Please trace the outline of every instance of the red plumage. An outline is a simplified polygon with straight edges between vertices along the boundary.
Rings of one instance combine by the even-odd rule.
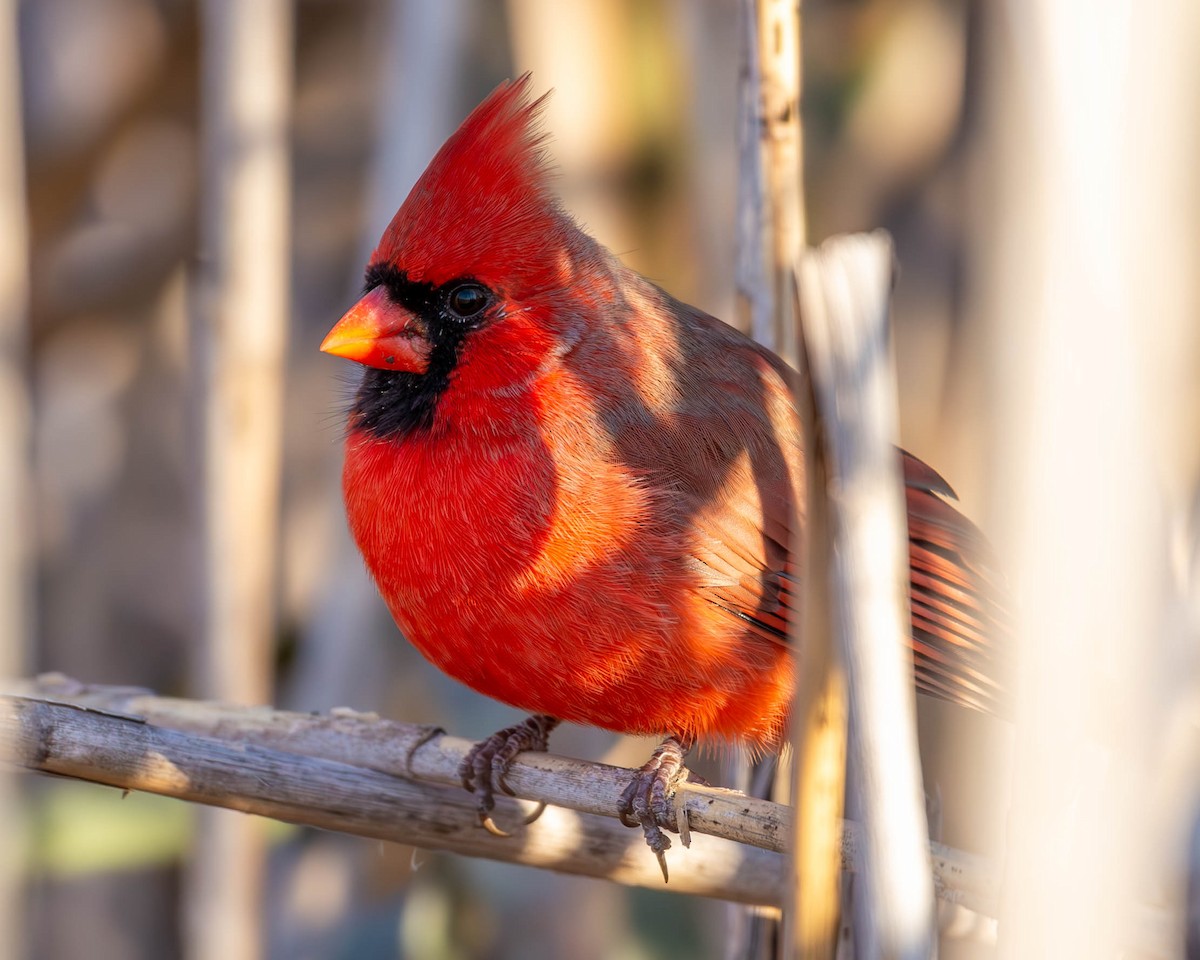
[[[795,682],[795,659],[786,642],[797,572],[789,552],[791,516],[803,521],[803,465],[793,372],[778,358],[723,323],[673,298],[626,267],[577,227],[552,196],[527,77],[493,91],[439,151],[386,230],[368,268],[368,293],[333,330],[322,348],[370,366],[349,422],[344,479],[347,515],[355,539],[400,629],[438,668],[483,693],[529,711],[624,732],[716,737],[766,748],[778,742]],[[912,566],[914,645],[919,687],[936,695],[994,712],[1004,691],[991,638],[1001,630],[983,537],[943,499],[953,495],[934,471],[905,454]]]

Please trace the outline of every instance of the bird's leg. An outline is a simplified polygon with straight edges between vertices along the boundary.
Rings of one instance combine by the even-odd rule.
[[[664,882],[668,882],[668,870],[664,852],[671,847],[671,842],[662,829],[678,830],[671,815],[670,801],[678,784],[690,775],[684,763],[684,755],[692,745],[692,738],[670,736],[655,750],[650,759],[634,776],[620,798],[618,809],[619,818],[628,827],[642,827],[647,844],[656,855],[664,877]]]
[[[518,724],[502,729],[474,746],[459,765],[458,772],[464,788],[476,795],[479,823],[496,836],[510,835],[497,827],[490,815],[494,805],[494,791],[496,787],[510,795],[514,793],[504,781],[513,760],[519,753],[529,750],[543,752],[547,751],[549,734],[562,721],[546,714],[534,714]],[[541,803],[536,810],[525,819],[524,823],[531,823],[539,817],[546,806]]]

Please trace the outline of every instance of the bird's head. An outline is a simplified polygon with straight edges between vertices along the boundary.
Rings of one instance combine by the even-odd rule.
[[[386,229],[366,269],[366,292],[331,330],[320,349],[380,370],[407,374],[410,387],[434,395],[465,379],[473,389],[504,388],[535,370],[547,355],[577,335],[578,311],[563,307],[563,291],[579,289],[579,272],[596,259],[596,246],[561,209],[551,190],[538,121],[544,98],[529,101],[529,75],[497,87],[468,117],[439,150]]]

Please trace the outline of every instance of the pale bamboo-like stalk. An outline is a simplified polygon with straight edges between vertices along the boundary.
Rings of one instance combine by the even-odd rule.
[[[820,435],[805,346],[801,343],[801,370],[804,380],[798,400],[803,422],[806,491],[803,547],[804,607],[796,643],[801,667],[793,717],[792,743],[794,752],[793,791],[796,814],[791,896],[792,914],[784,928],[789,955],[804,960],[833,960],[837,949],[841,917],[843,877],[835,852],[845,803],[848,708],[845,672],[839,650],[835,646],[829,561],[833,547],[827,491],[830,477],[826,451]],[[818,298],[814,306],[824,309],[825,303]]]
[[[775,351],[793,366],[798,366],[798,326],[793,312],[792,273],[794,260],[805,243],[805,210],[803,198],[803,160],[800,103],[800,21],[798,0],[745,0],[745,53],[742,67],[739,115],[739,172],[737,218],[737,267],[735,279],[742,322],[756,340]]]
[[[290,0],[207,0],[202,4],[204,177],[201,204],[201,263],[195,366],[201,375],[198,418],[201,422],[204,610],[197,687],[206,695],[246,703],[270,700],[277,588],[278,505],[282,438],[282,377],[289,269],[289,114],[292,62],[292,8]],[[215,813],[204,817],[190,871],[185,946],[192,960],[250,960],[263,952],[262,891],[265,845],[259,822]]]
[[[737,130],[738,136],[738,172],[735,214],[736,240],[735,285],[735,325],[769,348],[776,344],[771,291],[767,281],[766,253],[769,225],[761,133],[761,79],[756,0],[741,0],[742,32],[742,58],[739,75]],[[768,922],[743,910],[726,910],[724,955],[727,960],[759,960]],[[724,765],[729,783],[749,788],[750,772],[748,761],[732,755]]]
[[[759,130],[765,174],[766,206],[768,213],[767,254],[767,279],[771,293],[775,339],[772,349],[796,369],[799,365],[799,319],[795,314],[793,270],[796,256],[806,243],[801,112],[801,25],[799,0],[757,0],[757,48],[760,82],[758,94]]]
[[[738,326],[770,349],[776,344],[771,289],[767,281],[766,254],[769,225],[763,158],[761,102],[760,93],[761,77],[756,0],[742,0],[744,51],[739,80],[738,130],[738,188],[736,210],[736,257],[735,278]]]
[[[30,460],[30,401],[27,376],[27,330],[29,257],[21,111],[17,5],[15,0],[0,1],[0,452],[0,681],[20,675],[25,669],[32,632],[31,491],[28,474]],[[25,810],[16,779],[0,769],[0,822],[7,825],[0,836],[0,960],[11,960],[24,955],[24,912],[21,902]]]
[[[856,951],[865,957],[926,958],[934,951],[935,913],[921,774],[917,749],[913,670],[907,658],[909,630],[907,535],[902,482],[894,443],[897,433],[896,391],[889,339],[888,307],[891,285],[892,247],[885,233],[836,237],[799,261],[798,278],[805,351],[816,404],[818,441],[825,447],[833,550],[829,560],[834,597],[833,620],[844,659],[852,721],[849,753],[864,830],[855,900],[864,922],[855,925]]]
[[[1197,428],[1198,334],[1197,229],[1200,86],[1195,50],[1200,10],[1193,0],[1165,0],[1154,5],[1049,0],[1038,3],[1001,3],[990,9],[983,186],[988,204],[980,220],[980,313],[987,323],[995,410],[1003,412],[996,457],[997,493],[1008,497],[995,530],[1018,584],[1020,690],[1005,902],[1000,931],[1000,956],[1118,956],[1131,940],[1136,902],[1153,889],[1176,910],[1174,956],[1183,956],[1182,859],[1196,787],[1194,758],[1184,779],[1167,765],[1174,721],[1195,731],[1194,623],[1185,626],[1170,580],[1168,523],[1193,508],[1200,441]],[[1175,788],[1176,798],[1162,803],[1164,783]]]
[[[738,260],[737,281],[743,323],[758,340],[776,351],[804,374],[795,294],[794,264],[805,243],[801,112],[801,25],[799,5],[795,0],[746,0],[739,126]],[[797,813],[789,902],[784,935],[786,954],[806,958],[832,958],[837,939],[841,866],[837,853],[843,809],[846,736],[845,679],[833,650],[826,565],[829,549],[823,458],[817,448],[811,398],[806,389],[798,399],[805,416],[806,472],[805,504],[797,504],[796,536],[791,548],[805,574],[803,620],[793,628],[802,668],[793,713],[793,764],[790,791]]]

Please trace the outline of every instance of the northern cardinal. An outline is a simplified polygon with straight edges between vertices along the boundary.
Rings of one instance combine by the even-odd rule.
[[[794,372],[778,357],[720,321],[676,299],[628,268],[572,222],[552,194],[537,120],[543,99],[529,102],[529,75],[495,89],[439,150],[385,231],[366,268],[365,294],[332,329],[320,349],[367,366],[349,415],[343,480],[348,525],[401,632],[435,665],[469,687],[535,715],[479,744],[461,771],[489,828],[493,783],[521,749],[542,749],[560,719],[621,732],[668,737],[618,802],[623,820],[640,822],[659,858],[670,842],[659,829],[666,798],[683,772],[683,753],[700,736],[768,749],[780,743],[798,668],[787,635],[797,596],[789,517],[803,517],[803,461]],[[944,500],[954,494],[933,469],[902,453],[908,508],[915,674],[918,690],[991,712],[1002,702],[985,547],[979,532]]]

